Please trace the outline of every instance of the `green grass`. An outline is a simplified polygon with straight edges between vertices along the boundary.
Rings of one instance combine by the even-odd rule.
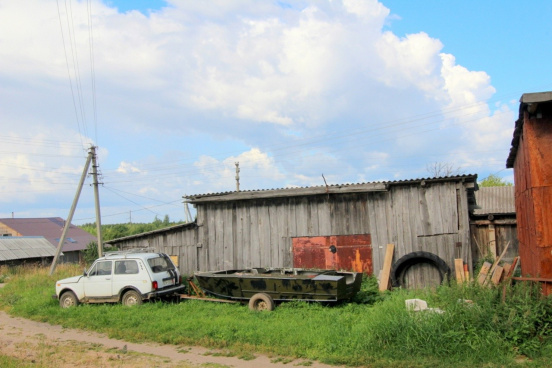
[[[179,304],[161,303],[149,303],[133,308],[106,304],[81,306],[62,310],[51,296],[54,292],[54,280],[80,273],[82,268],[61,265],[51,278],[46,269],[30,268],[10,272],[9,282],[0,292],[0,306],[14,315],[69,327],[102,332],[111,337],[136,342],[152,341],[177,345],[200,345],[211,348],[223,349],[233,355],[250,359],[252,354],[261,353],[276,357],[290,357],[307,361],[315,360],[330,364],[341,364],[353,366],[388,367],[478,366],[491,367],[546,367],[552,357],[552,298],[543,299],[536,289],[521,285],[509,289],[507,303],[501,303],[501,291],[475,286],[445,286],[432,290],[377,292],[374,279],[365,280],[363,291],[356,300],[363,303],[346,303],[331,307],[300,302],[283,303],[273,312],[255,313],[243,305],[197,301],[187,301]],[[411,298],[425,299],[430,306],[442,309],[446,313],[410,312],[406,310],[404,301]],[[470,304],[457,302],[464,299],[473,300]]]

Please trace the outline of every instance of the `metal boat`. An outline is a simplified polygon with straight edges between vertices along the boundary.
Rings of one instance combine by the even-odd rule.
[[[362,273],[331,270],[287,268],[251,268],[249,269],[216,271],[212,272],[196,272],[194,276],[202,290],[206,293],[220,298],[243,301],[248,300],[257,294],[262,293],[269,295],[274,302],[294,300],[329,302],[335,302],[353,297],[360,289],[362,281]]]

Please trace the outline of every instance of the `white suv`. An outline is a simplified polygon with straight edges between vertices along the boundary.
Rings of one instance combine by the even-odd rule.
[[[185,288],[178,270],[174,265],[169,256],[163,253],[149,253],[111,252],[96,260],[88,270],[82,275],[56,281],[56,293],[53,297],[58,299],[61,307],[66,308],[84,303],[120,302],[127,306],[141,304],[143,300],[171,297],[184,292]]]

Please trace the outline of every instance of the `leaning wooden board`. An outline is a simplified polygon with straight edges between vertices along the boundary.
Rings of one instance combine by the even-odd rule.
[[[487,276],[492,265],[488,262],[484,262],[479,273],[477,281],[480,285],[483,285],[485,282],[487,278]]]
[[[394,248],[394,244],[387,244],[386,252],[383,266],[380,279],[379,288],[380,291],[386,291],[389,287],[389,280],[391,268],[393,257]]]

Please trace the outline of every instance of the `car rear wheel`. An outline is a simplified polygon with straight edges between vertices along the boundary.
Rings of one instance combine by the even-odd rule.
[[[65,292],[61,295],[59,303],[61,308],[68,308],[76,306],[80,303],[79,302],[77,298],[73,292],[69,291]]]
[[[273,300],[271,296],[265,293],[258,293],[253,295],[249,301],[249,309],[256,311],[270,311],[274,310],[275,305]]]
[[[126,292],[123,296],[122,300],[122,304],[126,306],[131,306],[138,305],[142,304],[142,300],[141,295],[137,292],[133,290],[131,290]]]

